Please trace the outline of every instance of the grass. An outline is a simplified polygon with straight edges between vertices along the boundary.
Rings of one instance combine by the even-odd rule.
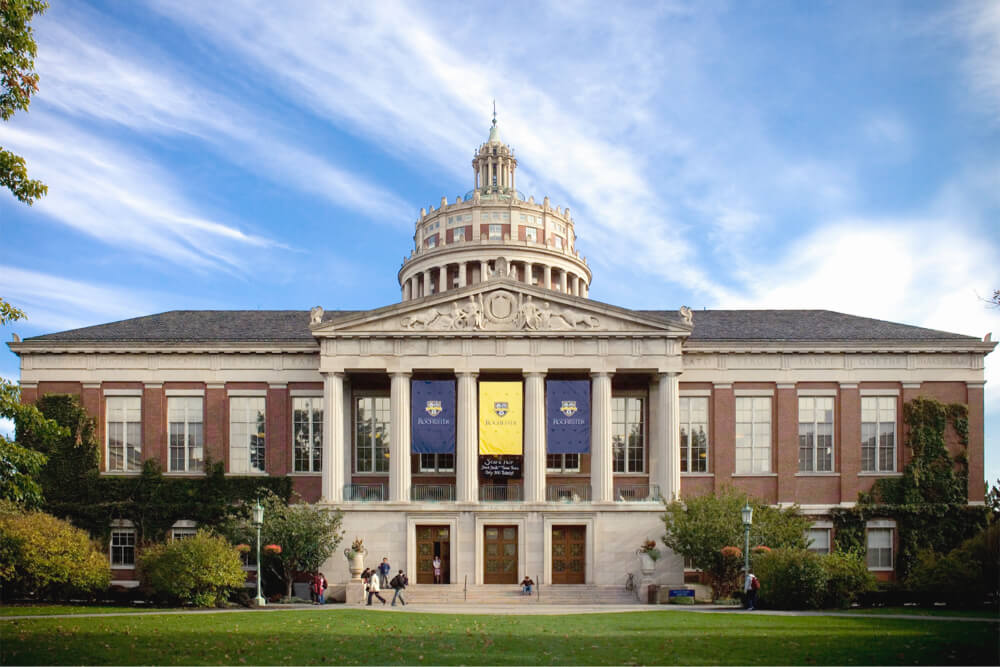
[[[942,607],[903,606],[899,607],[856,608],[842,611],[849,613],[863,615],[892,615],[897,614],[918,616],[971,618],[996,619],[1000,618],[1000,613],[986,609],[958,609]]]
[[[0,618],[8,616],[35,616],[81,614],[118,613],[138,613],[156,611],[163,611],[164,609],[151,606],[146,607],[105,605],[25,603],[26,604],[8,604],[0,605]]]
[[[862,617],[787,617],[732,613],[709,614],[662,611],[564,616],[480,616],[337,609],[158,616],[140,615],[98,618],[0,620],[0,663],[7,664],[466,664],[988,664],[1000,663],[1000,626],[985,622],[931,622]]]

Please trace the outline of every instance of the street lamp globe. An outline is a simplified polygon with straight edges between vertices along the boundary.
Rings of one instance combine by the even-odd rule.
[[[748,502],[741,511],[743,526],[748,529],[752,525],[752,521],[753,509]]]
[[[252,521],[255,526],[260,526],[263,522],[263,517],[264,509],[260,502],[259,498],[255,505],[252,509],[252,514],[253,516]]]

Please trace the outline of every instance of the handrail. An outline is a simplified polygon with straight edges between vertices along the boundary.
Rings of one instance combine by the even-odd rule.
[[[416,484],[411,487],[411,500],[415,501],[434,502],[449,502],[455,500],[455,486],[452,484]]]
[[[463,597],[463,601],[467,601],[468,580],[468,576],[467,573],[464,577]]]
[[[344,485],[344,497],[345,501],[361,502],[380,502],[386,500],[385,483],[379,483],[361,484],[351,483]]]
[[[523,500],[522,491],[522,487],[518,486],[498,485],[483,485],[479,487],[480,502],[519,502]]]
[[[614,489],[616,502],[659,502],[661,498],[660,492],[658,484],[634,484],[618,486]]]
[[[550,502],[579,503],[591,501],[591,486],[588,484],[564,484],[560,485],[546,485],[546,500]]]

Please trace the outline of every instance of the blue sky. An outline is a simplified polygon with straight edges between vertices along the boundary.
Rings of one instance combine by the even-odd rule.
[[[1000,336],[1000,312],[982,303],[1000,281],[1000,2],[838,2],[480,3],[178,2],[56,3],[35,22],[41,88],[29,111],[0,126],[0,145],[26,156],[31,174],[49,184],[49,195],[31,209],[0,193],[0,294],[28,311],[30,319],[0,333],[27,336],[173,309],[371,308],[399,301],[396,272],[410,249],[418,210],[470,190],[472,152],[487,136],[492,100],[496,98],[502,138],[519,154],[518,189],[572,210],[582,252],[594,271],[591,298],[633,308],[823,308],[970,334]],[[987,477],[1000,479],[1000,356],[987,357]],[[17,359],[0,350],[0,374],[17,377]]]

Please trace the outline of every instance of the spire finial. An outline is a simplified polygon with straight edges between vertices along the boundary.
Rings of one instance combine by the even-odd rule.
[[[493,101],[493,116],[492,125],[495,127],[497,123],[497,117],[495,99]]]

